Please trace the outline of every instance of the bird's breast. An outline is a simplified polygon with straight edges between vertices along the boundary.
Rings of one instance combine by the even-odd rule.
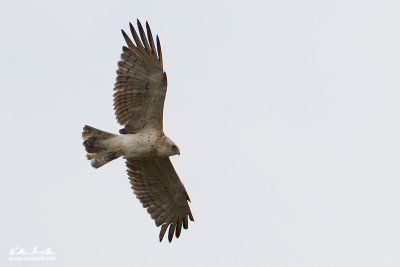
[[[155,148],[157,144],[157,139],[155,135],[151,134],[141,133],[136,134],[131,134],[125,135],[123,140],[121,149],[123,153],[126,158],[144,158],[152,156],[155,154]]]

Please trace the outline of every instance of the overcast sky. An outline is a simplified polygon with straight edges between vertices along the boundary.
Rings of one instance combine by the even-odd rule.
[[[259,266],[328,267],[339,266],[400,266],[400,151],[400,34],[400,1],[309,1],[166,1],[3,1],[0,5],[1,138],[0,221],[0,266]],[[179,145],[182,154],[171,159],[192,200],[191,207],[195,219],[174,243],[158,242],[159,230],[133,194],[126,174],[124,162],[121,158],[95,171],[86,159],[81,137],[82,127],[86,124],[115,133],[121,128],[114,118],[112,97],[117,65],[124,42],[119,30],[137,19],[149,22],[154,34],[159,34],[169,83],[164,115],[164,132]],[[17,246],[30,250],[36,245],[41,249],[51,248],[56,254],[56,262],[22,263],[9,262],[9,250]]]

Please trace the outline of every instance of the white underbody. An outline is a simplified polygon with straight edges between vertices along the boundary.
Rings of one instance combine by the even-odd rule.
[[[104,141],[103,142],[109,151],[120,151],[123,156],[128,159],[137,159],[155,156],[167,157],[170,156],[169,149],[164,149],[163,145],[164,146],[170,146],[171,143],[174,144],[171,140],[162,133],[155,132],[153,133],[140,133],[134,134],[118,135]],[[163,142],[162,139],[167,139],[167,142]]]

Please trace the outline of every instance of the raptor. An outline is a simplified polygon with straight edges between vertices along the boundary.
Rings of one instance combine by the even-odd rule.
[[[171,162],[169,157],[180,153],[178,146],[163,133],[163,110],[167,87],[167,76],[163,69],[163,62],[160,41],[157,35],[155,44],[148,22],[146,22],[147,36],[139,20],[137,20],[138,33],[130,22],[130,30],[134,41],[122,29],[122,34],[127,44],[123,49],[118,66],[114,97],[114,107],[117,120],[123,126],[119,135],[103,131],[90,126],[84,126],[82,136],[84,140],[83,144],[87,152],[87,157],[94,168],[98,168],[120,157],[126,159],[127,171],[133,191],[144,207],[155,221],[157,227],[161,226],[159,237],[160,243],[168,229],[168,241],[172,241],[174,234],[178,239],[182,228],[188,229],[188,220],[194,221],[189,205],[190,199]]]

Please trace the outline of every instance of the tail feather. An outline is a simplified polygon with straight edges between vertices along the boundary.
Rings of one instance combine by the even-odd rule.
[[[102,137],[105,139],[107,139],[116,136],[115,134],[109,133],[95,128],[87,125],[85,125],[83,129],[82,136],[84,140],[87,140],[88,137]]]
[[[92,161],[91,162],[92,167],[97,168],[98,168],[115,159],[116,159],[122,155],[119,150],[115,152],[110,152],[91,154],[87,154],[87,158]]]
[[[91,165],[95,168],[98,168],[111,161],[121,156],[122,155],[120,151],[108,151],[104,141],[117,135],[110,133],[95,128],[87,125],[84,125],[82,136],[84,140],[83,144],[87,152],[88,152],[87,157],[91,161]]]

